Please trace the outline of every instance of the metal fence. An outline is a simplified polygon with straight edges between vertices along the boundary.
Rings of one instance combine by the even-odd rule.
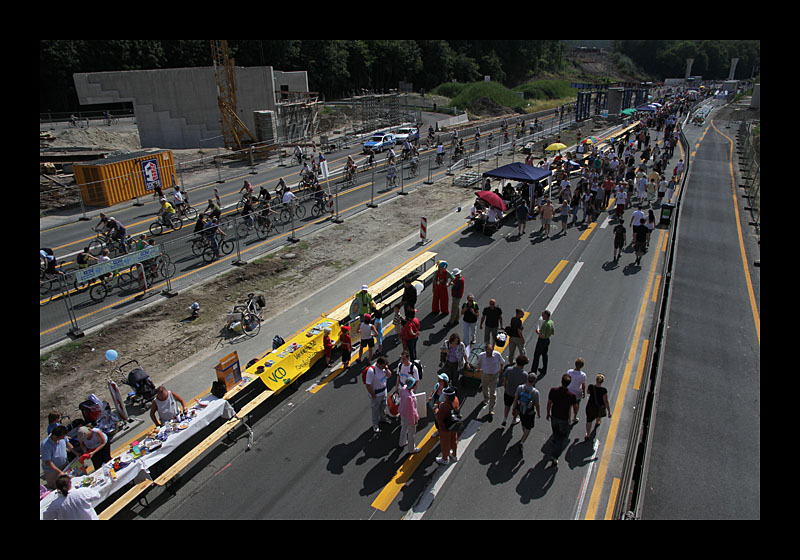
[[[744,209],[749,210],[753,219],[749,224],[754,225],[757,237],[760,243],[760,158],[753,141],[752,129],[754,125],[754,121],[741,121],[737,137],[737,149],[742,182],[739,186],[744,189],[743,197],[748,199],[749,203]]]

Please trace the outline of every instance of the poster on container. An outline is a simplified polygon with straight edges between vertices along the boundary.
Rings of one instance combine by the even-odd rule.
[[[157,161],[156,158],[145,160],[140,161],[146,191],[152,191],[156,187],[161,188],[163,187],[158,166]]]

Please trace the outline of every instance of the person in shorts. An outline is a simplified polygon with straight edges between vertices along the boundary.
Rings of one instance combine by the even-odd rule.
[[[530,372],[527,377],[526,383],[518,386],[515,392],[512,407],[518,413],[523,432],[520,440],[516,444],[521,454],[524,443],[534,426],[535,418],[540,416],[539,392],[534,386],[537,379],[536,372]]]

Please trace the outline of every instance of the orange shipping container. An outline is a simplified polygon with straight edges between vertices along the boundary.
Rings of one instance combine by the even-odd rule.
[[[86,205],[106,207],[134,199],[137,196],[149,196],[154,194],[156,185],[163,190],[176,186],[175,169],[172,151],[155,149],[135,152],[107,158],[86,163],[75,163],[73,167],[76,181],[80,188],[83,201]]]

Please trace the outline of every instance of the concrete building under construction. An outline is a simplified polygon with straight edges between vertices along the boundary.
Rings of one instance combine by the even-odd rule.
[[[73,77],[80,103],[84,105],[127,102],[132,103],[143,149],[153,147],[179,149],[226,146],[222,128],[215,67],[204,67],[112,72],[76,73]],[[237,67],[235,71],[237,106],[237,114],[244,124],[258,136],[258,141],[270,143],[304,141],[317,132],[318,116],[318,100],[316,94],[308,91],[308,80],[306,71],[285,72],[274,70],[271,66]]]

